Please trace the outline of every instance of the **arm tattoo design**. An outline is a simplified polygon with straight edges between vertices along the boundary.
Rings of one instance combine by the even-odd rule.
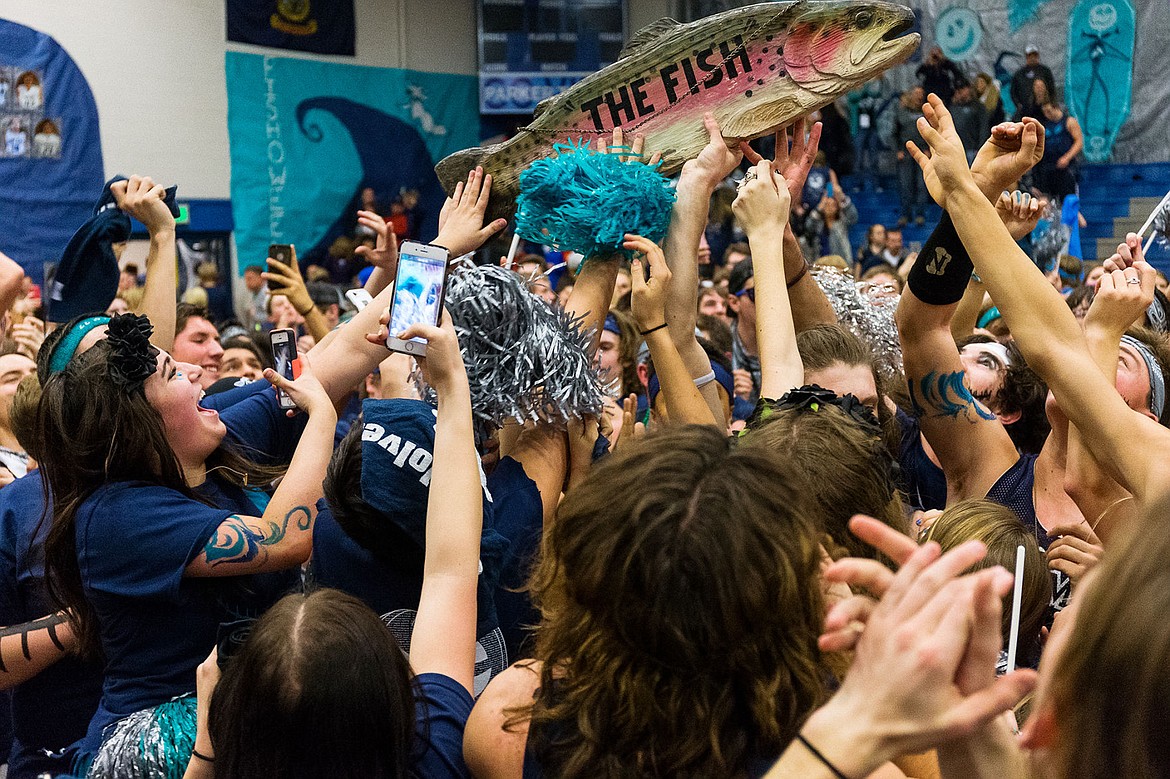
[[[908,381],[913,409],[917,417],[928,416],[957,418],[961,416],[971,423],[981,421],[994,421],[998,417],[978,402],[966,384],[964,371],[941,373],[931,371],[917,381],[913,380]]]
[[[21,636],[21,649],[25,660],[32,660],[29,639],[30,634],[40,630],[45,630],[51,641],[60,652],[67,652],[66,648],[57,635],[56,626],[68,622],[65,613],[58,613],[17,625],[8,627],[0,628],[0,639],[17,635]],[[3,655],[0,651],[0,673],[8,673],[9,671],[3,660]]]
[[[209,564],[216,565],[223,563],[246,563],[267,555],[267,547],[279,543],[286,535],[290,520],[295,518],[297,527],[302,531],[308,530],[312,524],[312,513],[307,506],[296,506],[286,514],[281,525],[268,520],[266,532],[257,530],[246,523],[237,515],[231,516],[220,525],[205,546],[204,553]]]

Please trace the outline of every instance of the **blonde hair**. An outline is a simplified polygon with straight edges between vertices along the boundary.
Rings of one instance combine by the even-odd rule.
[[[842,257],[838,255],[825,255],[816,260],[814,265],[824,267],[833,267],[851,273],[851,268],[847,261]]]
[[[924,539],[936,541],[945,552],[969,540],[979,540],[987,546],[987,556],[971,570],[978,570],[997,565],[1014,572],[1017,549],[1021,545],[1025,548],[1023,585],[1019,625],[1020,646],[1028,653],[1038,649],[1039,632],[1053,595],[1053,582],[1033,531],[1024,525],[1010,509],[987,499],[968,499],[949,506],[935,521]],[[1011,614],[1011,593],[1004,597],[1003,633],[1005,644],[1009,638]]]

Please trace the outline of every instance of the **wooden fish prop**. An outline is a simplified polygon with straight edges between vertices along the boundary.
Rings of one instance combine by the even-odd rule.
[[[504,143],[460,151],[440,161],[435,171],[448,194],[478,164],[493,176],[490,218],[512,215],[519,190],[519,175],[532,161],[551,155],[554,143],[607,136],[616,127],[645,136],[644,154],[663,153],[662,174],[674,175],[708,143],[702,120],[704,112],[713,112],[726,138],[753,138],[765,135],[824,105],[907,59],[919,44],[919,34],[901,35],[913,25],[912,11],[892,3],[855,0],[798,0],[759,4],[723,12],[685,25],[665,18],[636,33],[623,50],[620,60],[537,105],[533,122]]]

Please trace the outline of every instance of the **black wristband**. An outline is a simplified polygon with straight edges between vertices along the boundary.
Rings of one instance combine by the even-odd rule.
[[[850,779],[841,771],[830,761],[801,734],[797,733],[796,738],[809,752],[823,764],[839,779]]]
[[[192,747],[192,757],[209,763],[213,763],[216,759],[212,756],[203,755]]]
[[[955,229],[950,216],[945,211],[940,221],[922,248],[907,277],[907,285],[916,297],[924,303],[941,306],[954,304],[961,300],[970,280],[973,269],[973,264]]]
[[[640,335],[644,336],[667,327],[667,323],[665,322],[662,324],[649,329],[640,331]]]

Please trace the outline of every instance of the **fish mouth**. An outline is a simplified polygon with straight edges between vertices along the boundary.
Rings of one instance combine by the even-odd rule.
[[[892,27],[882,36],[881,40],[887,42],[893,41],[913,27],[913,23],[911,19],[903,19]]]

